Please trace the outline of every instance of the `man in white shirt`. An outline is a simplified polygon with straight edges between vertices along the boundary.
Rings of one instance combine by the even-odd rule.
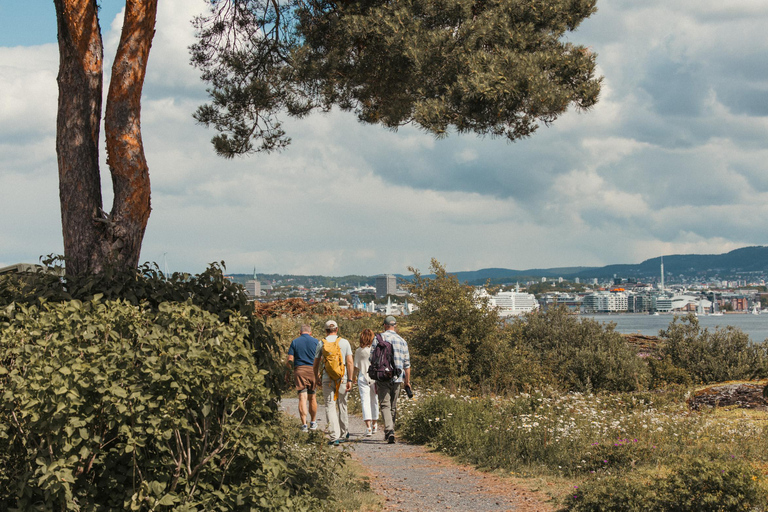
[[[347,393],[351,390],[354,363],[352,350],[349,341],[338,336],[338,324],[333,320],[328,320],[325,324],[326,337],[318,344],[313,365],[316,381],[320,381],[320,373],[323,373],[322,382],[330,439],[330,444],[336,445],[347,440],[349,436],[348,425]],[[341,357],[344,362],[344,372],[338,390],[338,399],[335,398],[336,390],[335,384],[324,370],[323,347],[324,343],[337,343],[341,353]]]

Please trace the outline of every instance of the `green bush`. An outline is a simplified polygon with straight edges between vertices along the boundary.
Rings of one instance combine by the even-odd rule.
[[[90,301],[97,295],[102,301],[121,300],[156,311],[161,304],[190,302],[226,322],[233,313],[245,318],[245,340],[250,346],[258,367],[269,371],[266,382],[274,393],[278,393],[281,382],[276,339],[264,322],[253,315],[253,309],[242,287],[223,276],[224,263],[213,263],[201,274],[174,273],[168,276],[161,273],[156,264],[145,264],[136,269],[122,269],[106,268],[103,273],[83,276],[73,276],[64,273],[63,268],[56,266],[64,258],[52,256],[42,262],[49,271],[32,272],[0,276],[0,307],[16,303],[27,304],[37,304],[40,299],[50,302],[65,302],[73,300]]]
[[[681,368],[673,363],[670,357],[667,355],[662,357],[650,356],[646,359],[650,373],[650,383],[649,388],[655,390],[667,388],[676,385],[686,387],[693,384],[693,377],[685,369]]]
[[[503,337],[489,337],[482,342],[475,356],[476,360],[475,366],[482,372],[483,377],[478,379],[480,384],[476,387],[482,392],[497,394],[512,394],[522,392],[531,392],[537,389],[552,387],[554,380],[550,371],[541,365],[539,355],[529,347],[521,345],[516,346],[512,344]]]
[[[661,356],[668,359],[671,364],[687,372],[696,383],[722,382],[730,380],[762,378],[768,375],[768,342],[753,343],[745,333],[739,329],[729,326],[723,329],[718,328],[713,331],[700,327],[698,319],[691,314],[681,319],[676,317],[665,330],[660,331],[660,337],[665,339],[661,349]]]
[[[266,381],[267,371],[259,368],[248,339],[248,319],[232,312],[226,322],[192,304],[159,303],[156,308],[135,306],[124,301],[100,302],[98,295],[93,300],[6,306],[0,317],[0,463],[4,469],[0,483],[0,509],[41,510],[232,510],[246,508],[285,510],[307,510],[318,506],[321,499],[311,492],[307,475],[288,461],[281,447],[274,397]]]
[[[434,279],[423,277],[413,268],[414,278],[408,289],[414,296],[414,301],[418,308],[408,319],[412,326],[408,339],[413,367],[418,370],[413,374],[423,383],[448,386],[455,389],[482,384],[488,377],[487,359],[481,356],[483,348],[494,347],[499,336],[499,318],[495,310],[490,307],[487,300],[482,300],[475,296],[475,288],[460,283],[456,277],[447,273],[446,268],[433,258],[430,269],[435,275]]]
[[[632,391],[647,388],[650,377],[647,365],[637,356],[635,352],[611,326],[606,327],[593,319],[581,319],[569,314],[565,308],[552,308],[544,312],[536,312],[515,320],[509,330],[510,343],[514,346],[524,348],[537,356],[536,362],[554,376],[556,386],[567,391],[589,392],[594,391]]]
[[[646,511],[669,512],[745,512],[765,510],[767,503],[765,490],[759,481],[759,474],[740,460],[723,461],[694,459],[673,463],[666,476],[657,477],[640,473],[595,478],[580,486],[565,499],[565,510],[572,512],[635,512]]]
[[[664,512],[658,508],[658,497],[651,480],[645,482],[637,474],[630,477],[625,476],[619,477],[602,477],[580,486],[576,486],[571,495],[567,496],[564,510],[570,512]]]

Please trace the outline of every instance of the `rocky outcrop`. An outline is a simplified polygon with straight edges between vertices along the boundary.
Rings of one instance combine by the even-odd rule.
[[[768,399],[765,395],[767,380],[751,381],[728,382],[709,386],[697,389],[688,400],[689,409],[698,410],[703,406],[718,407],[734,406],[739,408],[756,409],[768,409]]]

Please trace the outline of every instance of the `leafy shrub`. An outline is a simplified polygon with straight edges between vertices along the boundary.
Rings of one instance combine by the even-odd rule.
[[[662,510],[672,512],[745,512],[764,509],[767,503],[765,491],[759,484],[759,473],[740,460],[720,461],[693,459],[680,465],[663,481],[660,494],[659,505]]]
[[[459,283],[456,277],[447,273],[445,267],[433,259],[430,269],[435,275],[434,279],[423,277],[413,268],[414,278],[408,289],[414,296],[414,301],[418,308],[409,318],[412,325],[408,341],[410,346],[412,365],[418,369],[417,375],[422,382],[458,388],[479,384],[487,378],[487,369],[484,365],[489,359],[479,357],[482,347],[494,346],[494,339],[499,337],[499,317],[486,301],[476,297],[474,287]]]
[[[666,340],[661,349],[662,356],[668,359],[671,364],[686,371],[695,382],[708,383],[731,380],[760,378],[768,375],[768,342],[753,343],[745,333],[739,329],[729,326],[723,329],[718,328],[713,331],[700,327],[698,319],[691,314],[681,319],[676,317],[670,324],[667,329],[660,332],[660,336]]]
[[[612,326],[605,327],[595,320],[575,318],[564,308],[551,308],[545,312],[535,312],[515,320],[509,330],[510,341],[513,346],[526,348],[538,358],[538,364],[554,376],[557,386],[568,391],[630,391],[644,389],[650,380],[647,366],[626,343],[620,334],[614,331]]]
[[[698,459],[694,458],[673,464],[666,475],[656,479],[649,475],[637,474],[596,478],[578,487],[565,501],[565,510],[572,512],[631,512],[651,510],[661,512],[746,512],[764,510],[767,503],[765,490],[760,483],[758,473],[740,460],[720,461]]]
[[[259,368],[248,339],[248,319],[234,312],[224,321],[192,304],[159,303],[156,308],[132,305],[124,301],[100,302],[98,295],[93,300],[6,306],[0,315],[0,463],[4,469],[0,483],[0,509],[56,510],[230,510],[248,508],[283,510],[308,510],[320,506],[322,488],[311,485],[314,477],[288,460],[279,433],[273,395],[266,381],[267,371]]]
[[[668,355],[661,357],[651,356],[646,359],[650,374],[650,389],[661,389],[666,388],[672,385],[689,386],[693,383],[693,377],[685,369],[675,365],[670,357]]]
[[[478,389],[486,393],[507,394],[526,392],[550,387],[555,383],[550,370],[541,365],[539,356],[530,347],[522,345],[513,345],[502,336],[486,338],[481,344],[475,356],[476,360],[476,367],[482,372],[483,378],[478,378],[479,382]]]
[[[243,287],[224,277],[224,263],[213,263],[201,274],[174,273],[169,276],[164,275],[156,265],[145,264],[135,269],[117,269],[108,267],[100,274],[77,276],[67,275],[58,265],[64,258],[51,256],[43,261],[49,271],[32,272],[0,276],[0,307],[14,303],[35,304],[41,299],[51,302],[62,302],[76,300],[88,302],[98,295],[102,301],[123,300],[131,304],[149,308],[156,311],[161,304],[174,302],[179,303],[188,301],[204,310],[216,315],[224,322],[235,313],[246,319],[245,333],[258,367],[268,370],[267,383],[274,392],[278,391],[281,382],[279,369],[278,348],[275,337],[263,321],[253,316],[253,306],[249,303]]]
[[[664,512],[657,507],[658,498],[655,490],[651,482],[642,480],[636,475],[629,478],[625,475],[621,477],[605,477],[591,481],[575,488],[572,494],[565,499],[565,512]]]

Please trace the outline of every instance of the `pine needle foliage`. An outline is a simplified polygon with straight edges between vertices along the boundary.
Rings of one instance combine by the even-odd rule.
[[[540,124],[550,124],[570,106],[586,111],[598,101],[601,79],[595,76],[596,55],[586,47],[568,42],[565,36],[596,11],[596,0],[289,0],[267,2],[263,0],[212,0],[210,14],[196,19],[198,40],[192,47],[192,62],[202,70],[202,79],[210,84],[211,102],[198,108],[196,120],[221,132],[212,139],[217,152],[226,157],[284,147],[289,141],[277,117],[281,111],[299,118],[318,108],[327,110],[335,106],[355,112],[360,121],[393,129],[411,123],[440,138],[452,131],[502,137],[512,141],[531,135]]]

